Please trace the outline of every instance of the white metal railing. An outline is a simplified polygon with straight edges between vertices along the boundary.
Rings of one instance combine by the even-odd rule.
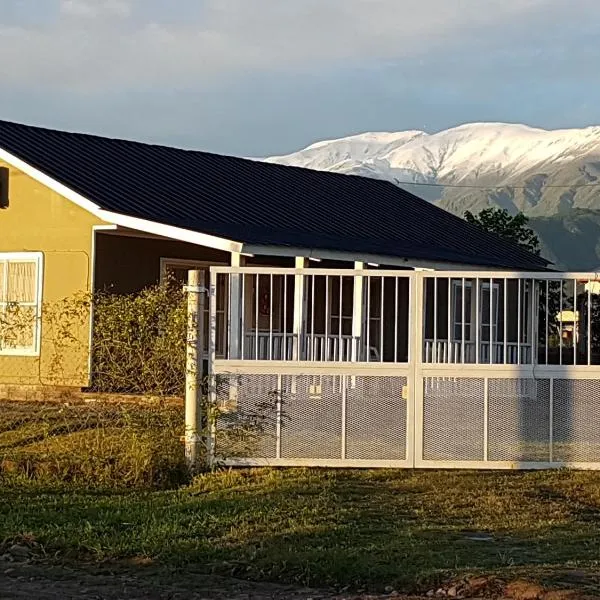
[[[301,360],[321,362],[348,362],[353,360],[353,343],[358,345],[356,357],[359,361],[367,361],[366,347],[361,343],[360,339],[355,339],[349,335],[341,335],[307,334],[302,337],[301,354]],[[242,358],[246,360],[292,360],[294,341],[295,337],[290,334],[279,332],[246,331],[244,338],[244,348]],[[376,362],[380,360],[379,351],[371,346],[368,361]]]
[[[423,363],[585,366],[600,364],[600,278],[594,274],[576,273],[523,273],[496,271],[453,271],[415,272],[386,270],[253,267],[212,267],[211,272],[211,294],[225,294],[220,315],[213,301],[209,330],[215,330],[214,355],[236,360],[271,360],[332,362]],[[486,342],[490,337],[507,341]]]
[[[539,468],[571,466],[600,469],[600,435],[593,426],[600,418],[600,279],[593,274],[525,273],[494,271],[421,272],[238,267],[211,269],[210,330],[211,334],[210,375],[215,377],[208,393],[227,407],[222,419],[243,419],[254,410],[268,412],[241,454],[232,454],[230,465],[501,468]],[[225,290],[227,351],[224,359],[215,356],[221,330],[214,297],[218,289]],[[223,421],[214,426],[217,437],[229,425]],[[237,441],[237,436],[223,437],[224,442]]]
[[[291,360],[293,349],[293,336],[289,334],[285,334],[281,332],[274,332],[246,331],[244,337],[244,345],[241,358],[247,360]]]
[[[409,351],[409,316],[411,297],[412,273],[405,271],[399,272],[305,268],[290,269],[263,267],[212,267],[211,272],[211,297],[219,296],[211,305],[225,306],[227,315],[225,331],[226,345],[225,360],[262,360],[324,362],[370,362],[407,363]],[[217,315],[214,307],[210,323],[216,323]],[[216,342],[211,351],[218,358]],[[211,333],[219,327],[209,326]]]
[[[531,344],[521,344],[519,350],[519,345],[515,342],[492,342],[492,355],[490,361],[490,343],[486,341],[479,342],[479,358],[476,352],[477,347],[474,341],[464,341],[464,345],[461,340],[439,340],[425,339],[424,344],[424,353],[423,362],[428,363],[449,363],[453,364],[466,363],[473,364],[477,362],[485,364],[531,364]]]

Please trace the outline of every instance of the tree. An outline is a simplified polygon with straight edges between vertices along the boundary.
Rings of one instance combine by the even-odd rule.
[[[540,255],[540,244],[539,239],[535,232],[528,225],[529,219],[521,211],[513,216],[506,209],[498,208],[487,208],[475,215],[469,211],[464,212],[464,217],[468,222],[488,231],[510,240],[536,255]]]
[[[540,244],[538,236],[528,225],[529,220],[521,211],[513,216],[506,209],[498,208],[487,208],[475,215],[469,211],[464,212],[465,219],[470,223],[499,236],[514,242],[523,248],[536,255],[540,255]],[[560,282],[552,281],[547,288],[543,286],[539,287],[538,338],[538,345],[543,348],[546,342],[545,336],[546,330],[555,337],[560,335],[558,323],[555,316],[562,310],[560,299]]]

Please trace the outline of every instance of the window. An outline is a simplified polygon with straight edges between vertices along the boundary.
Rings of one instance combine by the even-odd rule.
[[[453,329],[452,331],[453,340],[458,341],[462,340],[463,332],[463,315],[464,317],[464,340],[473,341],[475,332],[472,332],[472,325],[475,321],[475,305],[473,298],[471,281],[464,281],[464,288],[461,280],[452,280],[452,299]],[[490,331],[493,341],[497,341],[499,317],[499,285],[494,283],[492,287],[492,305],[490,314],[490,282],[479,282],[479,322],[480,341],[485,342],[490,341]],[[464,308],[463,305],[463,290],[464,292]],[[493,319],[490,325],[490,315]]]
[[[42,277],[42,253],[0,253],[0,354],[29,355],[39,355],[40,336]]]
[[[329,287],[330,305],[330,322],[329,331],[330,335],[335,336],[339,335],[348,336],[352,335],[353,311],[353,280],[348,277],[340,278],[331,276],[328,282]],[[341,324],[340,321],[340,310],[341,312]]]
[[[464,340],[471,340],[471,282],[465,282],[463,287],[463,281],[452,281],[453,293],[453,306],[452,310],[453,314],[453,321],[452,340],[459,341],[463,339],[463,316],[464,318]],[[463,289],[464,291],[464,301],[463,298]]]
[[[481,322],[481,341],[485,342],[489,342],[491,332],[491,341],[495,343],[498,339],[498,328],[499,316],[498,312],[499,288],[499,284],[493,284],[491,297],[492,301],[491,312],[490,309],[490,287],[489,283],[483,283],[480,290],[481,298],[480,302]],[[493,320],[490,325],[490,315]]]

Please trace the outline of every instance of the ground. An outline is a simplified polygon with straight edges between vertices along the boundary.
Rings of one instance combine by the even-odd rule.
[[[600,474],[589,472],[486,472],[371,470],[266,469],[251,471],[226,471],[199,477],[189,486],[167,491],[60,489],[5,482],[0,489],[0,599],[29,593],[29,597],[78,597],[75,590],[88,589],[82,597],[135,598],[130,589],[140,589],[138,597],[160,598],[195,597],[294,597],[344,597],[359,592],[425,594],[439,590],[460,596],[476,594],[460,582],[483,575],[490,581],[500,581],[499,587],[487,585],[480,593],[493,596],[513,580],[525,578],[549,588],[570,589],[600,597],[598,570],[600,555]],[[306,587],[323,592],[301,592]]]
[[[209,598],[216,600],[265,600],[269,599],[318,600],[332,597],[332,593],[262,582],[252,582],[190,572],[150,572],[120,568],[82,569],[33,565],[16,565],[4,570],[8,572],[0,576],[0,596],[3,600],[16,599],[61,600],[65,598],[76,600],[115,600],[119,599],[190,600]]]
[[[380,594],[344,592],[262,582],[253,582],[195,572],[189,569],[174,570],[139,567],[135,570],[125,565],[106,565],[102,567],[87,568],[29,564],[17,564],[5,569],[0,577],[0,597],[4,600],[17,600],[33,598],[40,600],[57,600],[65,598],[76,600],[134,600],[138,599],[159,600],[198,600],[203,599],[222,600],[425,600],[433,597],[466,597],[461,593],[454,593],[460,586],[445,587],[434,594],[432,590],[425,596],[405,596],[396,591]],[[471,588],[476,594],[467,597],[483,599],[491,598],[517,600],[579,600],[598,597],[596,593],[577,591],[574,587],[548,590],[534,582],[519,579],[499,588],[494,578],[477,577],[470,580],[475,583]],[[477,582],[484,582],[483,586],[476,587]]]

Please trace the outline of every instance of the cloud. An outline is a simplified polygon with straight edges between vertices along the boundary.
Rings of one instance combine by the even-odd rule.
[[[435,0],[181,0],[176,3],[164,1],[153,11],[147,10],[149,0],[135,3],[131,0],[60,0],[59,19],[40,26],[0,26],[0,50],[5,68],[3,84],[24,85],[48,85],[59,88],[98,91],[107,87],[198,86],[216,78],[223,79],[241,72],[322,70],[334,66],[366,65],[379,61],[396,61],[431,52],[472,33],[484,30],[495,36],[501,29],[508,38],[511,24],[527,21],[538,26],[545,11],[566,6],[563,0]],[[589,11],[600,15],[600,8],[591,0],[573,0],[569,5],[571,11],[574,4],[586,5]],[[185,19],[176,19],[177,11],[187,14]]]
[[[60,13],[69,17],[92,19],[97,19],[103,17],[110,17],[125,18],[131,15],[132,9],[132,3],[125,0],[60,0],[59,11]]]
[[[348,0],[43,0],[2,0],[4,13],[0,25],[1,80],[0,117],[48,126],[249,155],[282,154],[317,140],[367,130],[425,129],[433,131],[470,120],[520,121],[547,127],[585,125],[600,119],[600,111],[590,99],[600,94],[595,75],[600,28],[599,0]]]

